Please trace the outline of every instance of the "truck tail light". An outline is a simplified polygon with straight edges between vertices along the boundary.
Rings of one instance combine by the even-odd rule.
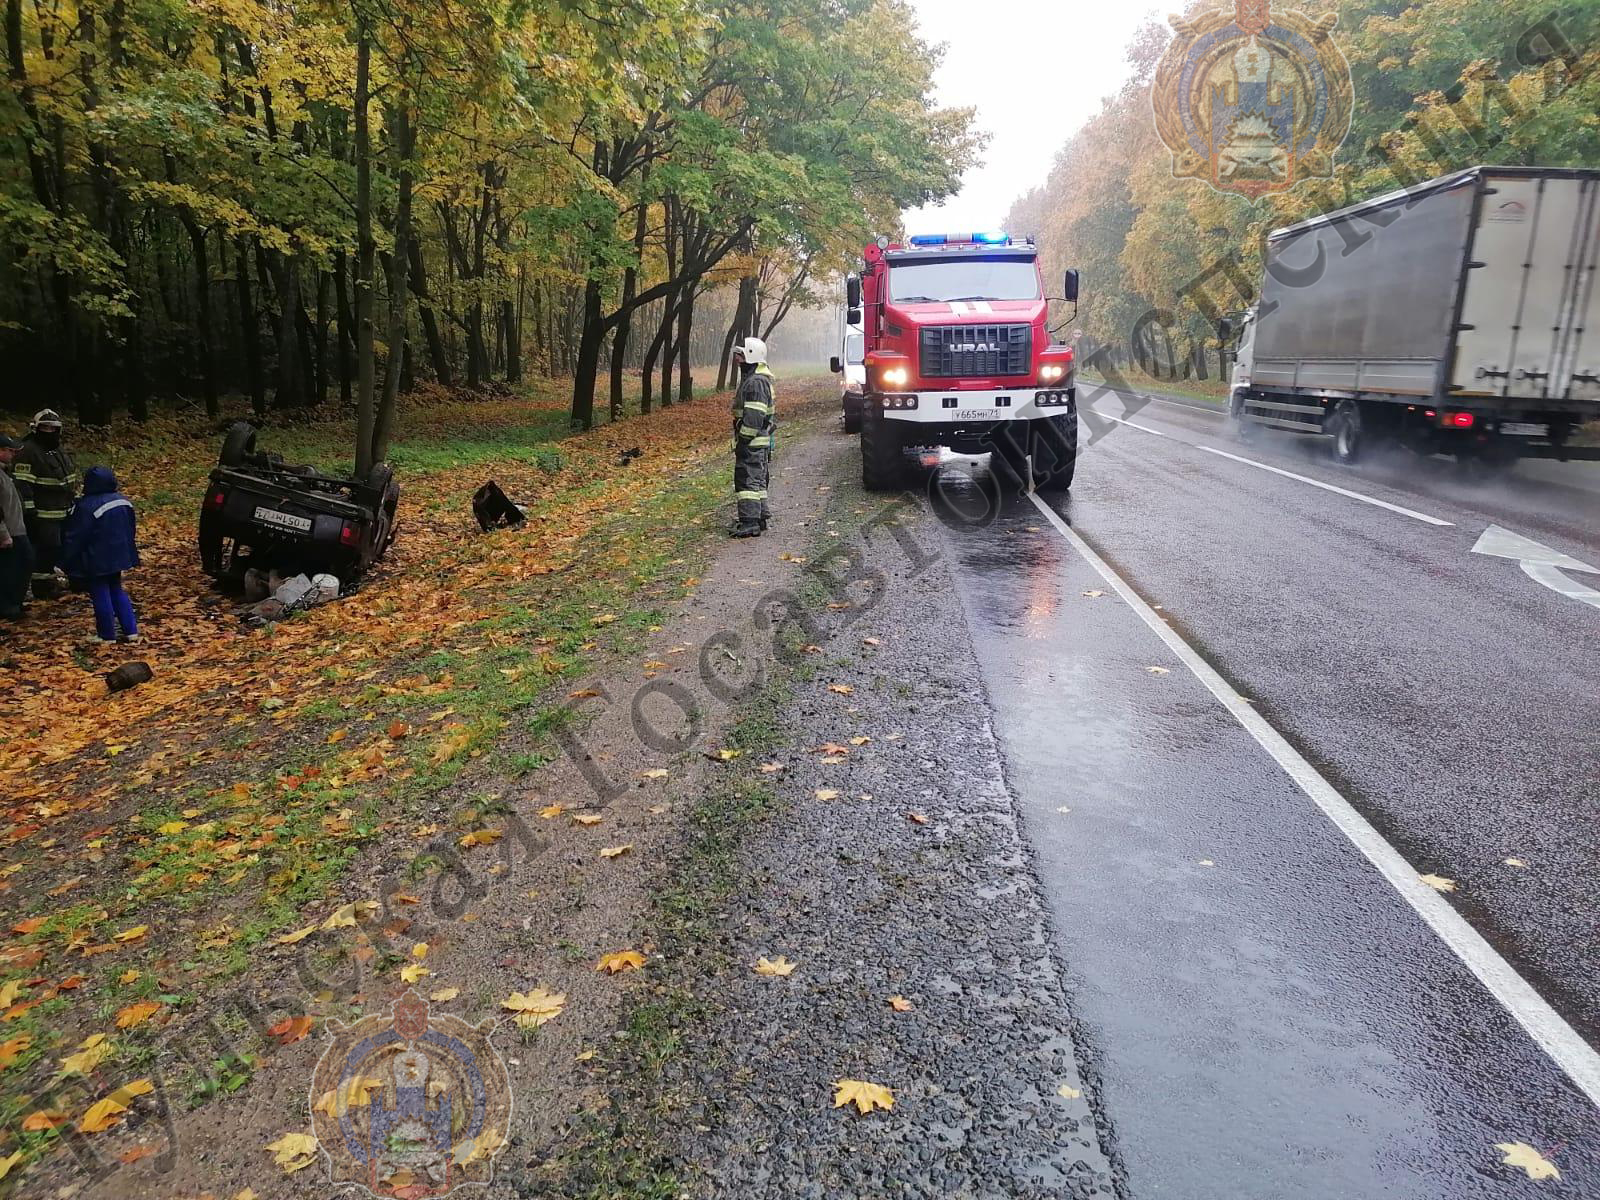
[[[359,530],[351,523],[347,521],[341,523],[340,542],[342,546],[354,548],[359,546],[360,540]]]
[[[208,493],[205,503],[206,509],[216,510],[220,509],[224,506],[226,497],[224,492],[220,489],[214,489]]]
[[[1474,415],[1469,412],[1455,412],[1446,414],[1445,419],[1446,423],[1457,428],[1473,428],[1475,421]]]

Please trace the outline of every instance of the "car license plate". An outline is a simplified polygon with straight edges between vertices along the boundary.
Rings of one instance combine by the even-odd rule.
[[[310,532],[313,523],[311,519],[258,506],[254,511],[255,519],[269,525],[301,532]]]
[[[1501,422],[1500,431],[1503,435],[1534,437],[1548,436],[1549,424],[1541,423],[1509,422]]]

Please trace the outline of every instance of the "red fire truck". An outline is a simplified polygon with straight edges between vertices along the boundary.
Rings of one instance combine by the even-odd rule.
[[[1016,486],[1058,491],[1071,487],[1078,447],[1073,349],[1053,343],[1048,325],[1048,303],[1033,239],[1014,239],[1003,233],[914,235],[905,246],[881,237],[863,250],[863,272],[847,276],[847,319],[864,327],[867,382],[861,432],[864,486],[870,491],[904,487],[915,464],[940,447],[967,454],[991,453],[994,472]],[[1068,270],[1060,300],[1077,302],[1078,273]]]

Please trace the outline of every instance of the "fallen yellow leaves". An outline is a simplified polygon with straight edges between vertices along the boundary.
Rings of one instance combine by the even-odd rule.
[[[360,1109],[367,1107],[370,1093],[384,1086],[383,1079],[357,1076],[342,1081],[337,1089],[325,1092],[312,1107],[314,1112],[322,1113],[335,1120],[341,1119],[350,1108]]]
[[[847,684],[835,683],[828,685],[828,691],[842,695],[852,695],[855,689],[853,685]]]
[[[630,852],[633,848],[632,843],[615,846],[602,848],[599,852],[599,856],[604,859],[614,859]]]
[[[56,1129],[70,1120],[70,1115],[64,1111],[56,1110],[37,1110],[26,1117],[22,1123],[22,1129],[26,1132],[40,1132]]]
[[[906,814],[908,820],[917,825],[928,825],[929,819],[925,814],[915,811],[910,811]]]
[[[559,803],[555,803],[541,807],[538,812],[538,816],[543,819],[552,819],[558,817],[563,814],[566,810],[565,806]]]
[[[1503,1153],[1502,1164],[1525,1170],[1528,1177],[1533,1180],[1561,1179],[1560,1171],[1534,1147],[1523,1142],[1497,1143],[1495,1148]]]
[[[837,799],[840,794],[837,789],[818,789],[814,791],[814,797],[819,801],[831,801]]]
[[[113,1052],[114,1048],[103,1033],[97,1033],[88,1036],[80,1043],[78,1052],[67,1056],[62,1061],[57,1073],[63,1077],[76,1074],[86,1075]]]
[[[663,768],[653,768],[641,772],[641,778],[649,780],[658,780],[668,778],[669,774],[668,770]]]
[[[898,1012],[908,1012],[913,1010],[913,1003],[903,996],[899,995],[895,995],[888,998],[887,1002],[893,1011]]]
[[[768,977],[789,977],[796,968],[798,964],[789,960],[784,956],[780,955],[775,958],[760,957],[753,966],[754,973]]]
[[[21,979],[13,979],[0,986],[0,1008],[8,1008],[16,1002],[24,983]]]
[[[1457,882],[1451,879],[1430,873],[1418,876],[1422,882],[1442,893],[1454,892],[1457,888]]]
[[[1162,666],[1152,665],[1145,668],[1147,672],[1153,675],[1164,675],[1170,673],[1170,669]]]
[[[323,921],[319,928],[323,930],[330,930],[356,926],[359,920],[369,918],[377,913],[379,906],[376,901],[365,900],[353,902],[343,906]]]
[[[138,1096],[148,1094],[154,1090],[151,1082],[147,1079],[140,1079],[127,1084],[90,1106],[78,1124],[79,1131],[85,1133],[101,1133],[120,1121],[127,1112],[132,1100]]]
[[[447,987],[433,991],[429,995],[430,1001],[438,1003],[444,1003],[455,999],[459,994],[459,989],[454,987]]]
[[[401,967],[400,974],[403,982],[410,984],[415,984],[425,977],[431,974],[430,969],[420,963],[411,963]]]
[[[574,814],[573,820],[576,824],[587,827],[597,825],[602,822],[603,818],[602,814],[584,813]]]
[[[514,1019],[519,1027],[526,1029],[536,1028],[559,1016],[563,1010],[566,1000],[565,993],[552,993],[541,987],[536,987],[525,993],[512,993],[502,1004],[503,1009],[515,1013]]]
[[[736,760],[744,754],[743,749],[723,748],[715,752],[713,756],[717,760],[723,762],[730,762]]]
[[[314,1025],[316,1017],[309,1015],[301,1015],[286,1018],[268,1028],[267,1032],[281,1045],[289,1045],[304,1039]]]
[[[266,1149],[274,1154],[275,1162],[287,1173],[293,1173],[311,1165],[317,1159],[318,1149],[317,1141],[312,1135],[303,1133],[286,1133],[275,1142],[267,1144]]]
[[[317,931],[321,927],[315,923],[274,939],[277,945],[290,945],[298,943]]]
[[[20,1036],[0,1043],[0,1071],[15,1064],[20,1055],[32,1045],[32,1039],[27,1036]]]
[[[163,1007],[160,1003],[152,1001],[142,1001],[125,1007],[118,1011],[115,1022],[116,1026],[121,1029],[127,1029],[141,1024]]]
[[[774,774],[782,771],[786,769],[786,765],[778,762],[767,762],[760,765],[759,769],[762,774]]]
[[[1525,869],[1529,866],[1526,861],[1517,857],[1508,857],[1503,860],[1504,865],[1519,869]]]
[[[886,1110],[893,1109],[894,1099],[891,1089],[868,1081],[843,1079],[836,1081],[833,1107],[838,1108],[854,1103],[860,1115],[868,1114],[878,1108]]]
[[[127,943],[143,939],[148,933],[148,925],[138,925],[115,934],[113,940],[120,943]]]
[[[490,845],[500,840],[504,831],[487,829],[480,829],[468,833],[459,839],[459,845],[466,849],[482,845]]]
[[[596,965],[596,970],[614,974],[642,968],[646,962],[644,955],[633,949],[603,954]]]

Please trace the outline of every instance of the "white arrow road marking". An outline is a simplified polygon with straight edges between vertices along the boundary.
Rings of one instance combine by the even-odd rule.
[[[1566,570],[1600,575],[1600,569],[1498,525],[1489,525],[1472,548],[1474,553],[1517,560],[1525,574],[1536,582],[1563,596],[1600,610],[1600,592],[1561,573]]]
[[[1491,524],[1484,531],[1472,549],[1474,553],[1494,556],[1566,570],[1600,574],[1600,569],[1498,525]]]
[[[1107,583],[1272,758],[1311,801],[1330,820],[1588,1098],[1600,1107],[1600,1055],[1477,931],[1441,894],[1422,882],[1419,873],[1281,733],[1239,696],[1235,689],[1076,532],[1036,494],[1028,497],[1046,520]]]
[[[1540,584],[1562,595],[1600,610],[1600,592],[1586,586],[1562,574],[1560,569],[1548,565],[1523,561],[1520,565],[1524,573]]]

